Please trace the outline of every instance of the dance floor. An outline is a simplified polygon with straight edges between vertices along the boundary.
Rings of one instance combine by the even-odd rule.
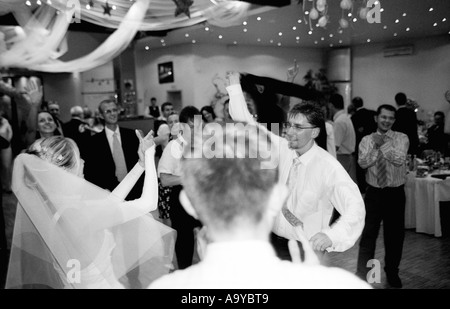
[[[401,264],[400,276],[403,282],[403,288],[410,289],[450,289],[450,237],[443,237],[437,238],[433,236],[424,234],[417,233],[413,230],[407,230],[404,244],[403,257]],[[358,243],[354,247],[343,253],[333,253],[327,254],[323,264],[328,266],[339,267],[355,273],[358,249]],[[3,206],[5,215],[7,238],[10,245],[13,230],[16,205],[16,200],[13,194],[3,194]],[[377,245],[377,249],[375,258],[381,262],[381,266],[383,267],[384,250],[382,232],[381,230]],[[383,289],[388,288],[384,271],[381,271],[381,283],[375,283],[371,285],[377,289]]]

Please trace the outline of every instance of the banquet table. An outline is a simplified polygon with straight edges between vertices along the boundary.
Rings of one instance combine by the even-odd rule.
[[[405,228],[416,229],[416,232],[430,234],[431,234],[437,237],[442,237],[440,206],[440,202],[450,201],[450,177],[443,179],[434,178],[429,175],[422,178],[417,178],[415,172],[409,172],[407,176],[407,180],[405,184],[406,205],[405,210]]]

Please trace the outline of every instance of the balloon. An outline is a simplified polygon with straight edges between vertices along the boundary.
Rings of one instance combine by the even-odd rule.
[[[339,20],[339,25],[340,23],[341,28],[348,28],[349,25],[347,20],[343,18]]]
[[[311,10],[309,15],[311,19],[315,20],[316,19],[320,16],[319,15],[318,11],[314,8],[311,9],[313,10]]]
[[[347,10],[351,9],[351,8],[353,4],[351,0],[343,0],[340,2],[340,6],[343,10]]]

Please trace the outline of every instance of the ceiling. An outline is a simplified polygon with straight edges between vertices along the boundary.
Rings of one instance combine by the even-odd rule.
[[[241,25],[225,28],[211,26],[206,23],[190,27],[173,30],[162,36],[149,36],[138,40],[137,47],[149,50],[157,48],[164,48],[180,44],[210,44],[296,47],[311,47],[324,48],[383,42],[403,42],[408,39],[447,34],[450,41],[450,0],[379,0],[382,11],[380,15],[380,23],[370,23],[360,18],[359,10],[364,0],[354,0],[354,7],[350,10],[343,11],[340,7],[340,0],[327,0],[329,21],[325,28],[317,26],[317,20],[310,21],[304,10],[311,10],[314,0],[302,0],[305,1],[292,0],[292,4],[279,8],[274,7],[271,10],[259,13],[255,9]],[[341,28],[339,21],[343,16],[348,22],[348,28]],[[250,0],[247,2],[273,2],[261,0]],[[347,13],[353,13],[350,18]]]

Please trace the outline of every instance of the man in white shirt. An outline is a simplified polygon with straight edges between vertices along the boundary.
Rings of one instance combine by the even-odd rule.
[[[333,117],[334,126],[333,124],[334,131],[337,159],[355,182],[356,184],[356,163],[354,155],[356,142],[356,136],[353,124],[349,116],[344,112],[344,102],[343,97],[339,94],[332,94],[329,100],[329,107]]]
[[[357,186],[339,162],[326,151],[317,146],[314,140],[320,133],[319,127],[323,127],[324,118],[321,109],[311,104],[299,104],[289,111],[286,138],[282,138],[272,135],[279,145],[279,162],[278,166],[280,182],[289,186],[290,194],[284,207],[275,220],[272,237],[273,243],[280,258],[290,259],[287,243],[289,239],[299,240],[303,234],[310,242],[314,250],[318,252],[344,251],[352,247],[360,236],[364,226],[365,211],[364,202]],[[230,86],[226,88],[230,96],[230,113],[234,120],[255,123],[247,109],[239,82],[239,74],[232,72],[229,76]],[[340,213],[340,218],[330,226],[334,207]]]
[[[198,217],[207,228],[208,241],[203,260],[184,270],[178,270],[151,283],[150,288],[163,289],[258,289],[283,288],[288,289],[313,288],[370,288],[369,285],[345,270],[320,266],[308,242],[303,242],[307,254],[305,263],[300,263],[299,249],[294,241],[292,248],[293,258],[297,263],[279,260],[269,241],[269,236],[274,218],[280,210],[288,193],[285,185],[278,183],[278,170],[262,168],[270,155],[272,144],[267,130],[251,125],[230,124],[226,127],[214,131],[215,144],[214,149],[215,157],[209,158],[205,154],[212,152],[211,136],[203,131],[202,142],[195,144],[195,148],[186,147],[181,163],[181,168],[183,187],[180,197],[183,207],[192,215]],[[200,148],[203,155],[199,157],[195,155]]]

